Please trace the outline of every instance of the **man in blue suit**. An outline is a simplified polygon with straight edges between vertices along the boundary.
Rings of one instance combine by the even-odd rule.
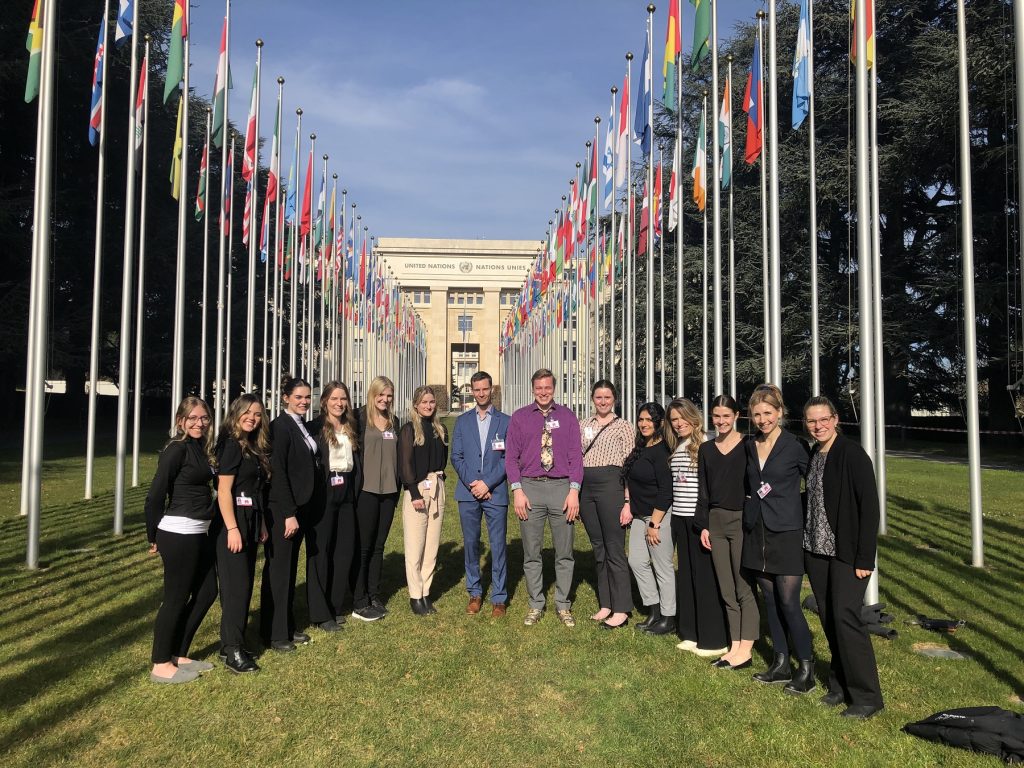
[[[455,498],[458,503],[464,540],[466,587],[469,594],[467,613],[473,615],[480,613],[483,601],[480,567],[481,540],[481,519],[486,519],[492,557],[492,580],[491,589],[492,617],[500,618],[506,615],[507,593],[507,533],[508,499],[505,470],[505,439],[510,417],[492,406],[492,378],[485,371],[479,371],[471,377],[471,388],[476,404],[475,408],[460,415],[456,420],[451,452],[451,462],[458,475]]]

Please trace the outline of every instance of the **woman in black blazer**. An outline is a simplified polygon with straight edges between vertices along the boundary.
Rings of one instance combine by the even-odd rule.
[[[353,617],[370,622],[384,618],[388,612],[380,590],[384,547],[392,525],[401,487],[397,449],[398,437],[402,424],[393,412],[394,385],[388,377],[378,376],[372,380],[367,390],[367,404],[359,409],[356,414],[359,436],[359,448],[363,458],[363,472],[362,485],[356,505],[360,560],[353,600]]]
[[[749,414],[758,432],[756,438],[747,442],[747,459],[748,495],[744,507],[744,536],[742,564],[755,578],[762,592],[774,650],[774,663],[764,672],[755,674],[753,678],[764,683],[786,683],[785,691],[797,694],[806,693],[815,687],[812,643],[809,629],[800,604],[800,591],[803,573],[803,507],[801,483],[808,467],[808,450],[806,444],[782,428],[785,411],[781,391],[775,385],[763,384],[756,388],[749,402]],[[787,629],[800,667],[795,676],[791,673]]]
[[[267,517],[268,539],[265,545],[266,558],[261,591],[261,615],[264,636],[269,638],[270,648],[283,652],[295,651],[296,643],[303,644],[309,642],[309,636],[296,630],[293,607],[298,557],[304,531],[312,511],[322,507],[324,495],[324,478],[320,464],[319,445],[303,421],[311,402],[311,387],[308,382],[285,375],[281,384],[282,398],[286,408],[271,424],[272,450],[272,476]]]
[[[209,532],[212,517],[211,486],[216,469],[212,451],[209,408],[201,399],[191,396],[185,398],[178,407],[175,418],[176,433],[160,454],[156,473],[145,501],[146,528],[150,554],[160,553],[164,568],[163,598],[155,622],[150,681],[157,683],[187,683],[196,679],[199,673],[214,668],[209,662],[190,659],[187,652],[197,630],[216,597],[217,587],[214,566],[214,547]]]
[[[805,565],[832,657],[828,691],[821,701],[830,706],[848,705],[842,716],[862,719],[871,717],[883,708],[876,663],[870,638],[861,621],[861,608],[867,584],[875,566],[879,512],[877,489],[872,463],[863,448],[838,433],[838,415],[832,402],[826,397],[813,397],[804,407],[805,426],[816,444],[812,452],[807,478],[807,513],[804,533]]]
[[[307,562],[313,561],[313,569],[307,572],[307,588],[310,620],[326,631],[337,631],[344,622],[344,608],[351,600],[355,571],[354,566],[357,535],[355,509],[362,478],[361,453],[358,449],[357,425],[351,405],[349,389],[342,381],[332,381],[324,385],[320,400],[320,415],[309,424],[309,431],[319,442],[325,486],[324,505],[311,513],[310,525],[306,529]]]
[[[245,393],[230,404],[219,433],[216,448],[218,466],[217,495],[219,515],[215,520],[217,569],[219,578],[222,615],[220,627],[221,646],[220,655],[228,669],[236,673],[255,672],[260,668],[243,644],[254,583],[254,575],[259,543],[266,541],[267,533],[264,521],[264,489],[270,473],[270,450],[269,433],[260,399],[255,394]]]

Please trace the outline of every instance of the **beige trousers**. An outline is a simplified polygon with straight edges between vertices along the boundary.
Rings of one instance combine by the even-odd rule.
[[[403,492],[403,505],[402,509],[404,550],[408,588],[411,599],[419,599],[428,596],[435,570],[441,534],[445,501],[445,489],[444,482],[437,473],[430,473],[418,487],[426,505],[425,510],[418,510],[413,507],[411,495],[407,490]]]

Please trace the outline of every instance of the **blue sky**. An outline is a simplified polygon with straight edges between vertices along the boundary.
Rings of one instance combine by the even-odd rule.
[[[594,130],[594,115],[608,120],[611,85],[622,85],[627,49],[636,54],[635,71],[644,47],[646,3],[633,0],[517,0],[502,3],[460,0],[378,2],[238,0],[232,4],[231,58],[234,87],[230,105],[231,117],[244,131],[257,37],[264,39],[261,133],[269,150],[278,75],[285,76],[282,174],[287,176],[294,150],[295,107],[303,108],[303,157],[308,154],[308,134],[317,133],[316,155],[330,154],[329,173],[336,173],[374,236],[510,239],[541,239]],[[193,2],[191,86],[200,94],[211,94],[224,3]],[[728,36],[737,20],[753,19],[761,0],[729,0],[720,5],[719,36]],[[668,2],[662,0],[654,16],[655,95],[659,94]],[[691,47],[693,7],[681,0],[683,50]]]

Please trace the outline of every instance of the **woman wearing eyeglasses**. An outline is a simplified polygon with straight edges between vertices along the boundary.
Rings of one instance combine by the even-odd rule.
[[[194,681],[201,672],[214,668],[210,663],[189,658],[188,651],[197,629],[216,598],[217,588],[214,566],[214,547],[209,532],[214,510],[211,501],[211,483],[215,474],[210,425],[210,412],[204,401],[195,397],[186,397],[178,407],[175,418],[176,433],[160,454],[156,473],[146,499],[145,510],[147,533],[151,554],[159,553],[164,565],[163,599],[156,618],[152,654],[153,665],[150,677],[152,682],[176,684]]]

